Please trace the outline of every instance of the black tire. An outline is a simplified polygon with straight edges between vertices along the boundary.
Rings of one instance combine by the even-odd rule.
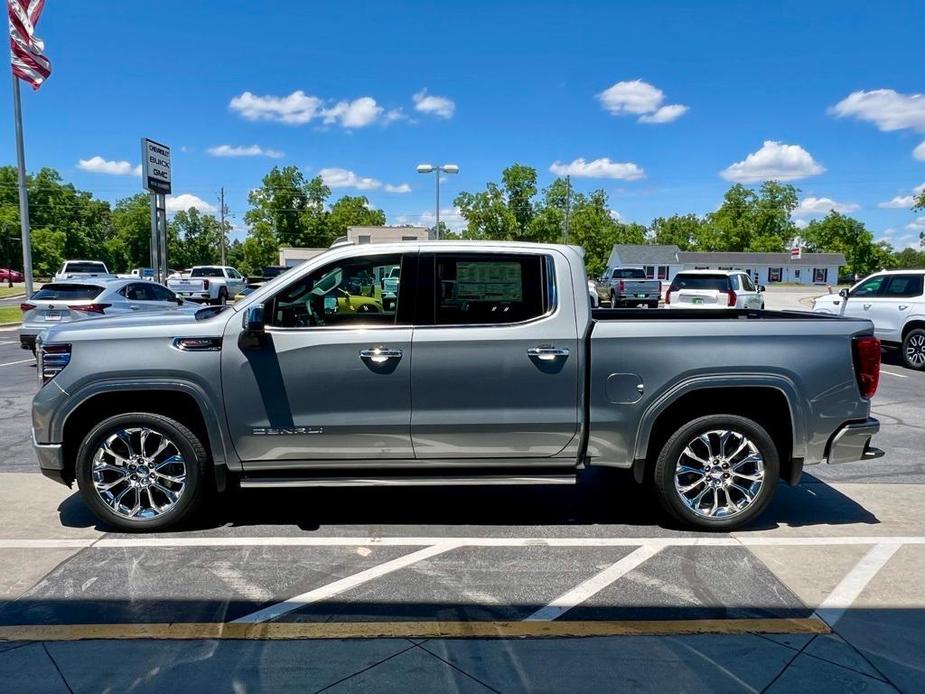
[[[228,299],[228,295],[227,288],[221,287],[218,292],[218,296],[215,302],[215,305],[225,305]]]
[[[647,302],[647,307],[650,308],[657,309],[659,306],[659,301],[655,300],[657,301],[651,301]]]
[[[915,370],[925,370],[925,329],[919,328],[911,329],[903,338],[901,353],[904,365],[908,368]]]
[[[660,505],[673,518],[686,526],[709,531],[730,531],[746,525],[763,512],[774,496],[779,476],[780,464],[777,448],[767,431],[754,421],[737,415],[709,415],[692,420],[683,426],[666,441],[659,452],[653,470],[652,483]],[[675,470],[683,453],[690,443],[707,432],[713,432],[719,430],[734,432],[749,439],[763,459],[763,479],[752,501],[741,510],[727,516],[706,517],[697,513],[684,501],[675,484]],[[736,491],[728,492],[724,490],[726,506],[738,504],[733,497],[747,498]],[[696,479],[696,474],[683,480],[689,483]],[[719,491],[714,491],[715,499],[719,500]],[[718,467],[716,473],[720,475],[725,474]],[[705,473],[703,480],[710,480],[709,475]],[[737,457],[730,455],[729,460],[734,461]],[[705,487],[710,483],[704,482]]]
[[[109,417],[90,431],[81,444],[76,459],[76,479],[83,500],[98,518],[107,524],[128,532],[147,532],[164,530],[178,526],[186,521],[202,507],[208,486],[206,473],[208,460],[206,449],[196,435],[181,423],[162,415],[140,412]],[[144,427],[166,436],[173,442],[186,463],[184,488],[172,508],[153,518],[133,519],[118,514],[101,498],[93,483],[93,458],[100,445],[115,432],[134,427]]]

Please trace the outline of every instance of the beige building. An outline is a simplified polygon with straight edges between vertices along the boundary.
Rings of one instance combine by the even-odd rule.
[[[348,227],[346,240],[354,244],[384,243],[429,240],[430,232],[426,227],[359,226]],[[329,249],[326,248],[314,248],[280,247],[279,252],[279,266],[293,267],[313,258]]]

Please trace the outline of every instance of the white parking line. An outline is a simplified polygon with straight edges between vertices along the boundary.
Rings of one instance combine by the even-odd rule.
[[[905,379],[909,377],[907,375],[899,374],[888,371],[882,369],[881,368],[880,373]]]
[[[563,594],[544,607],[538,610],[523,621],[552,621],[579,604],[585,601],[640,565],[660,551],[662,547],[651,545],[643,545],[599,573]]]
[[[206,537],[111,537],[76,539],[34,539],[0,538],[0,549],[92,547],[96,549],[137,548],[234,547],[265,546],[294,547],[316,546],[357,547],[390,546],[427,547],[438,545],[481,547],[518,547],[537,546],[560,547],[655,547],[662,548],[676,546],[818,546],[890,544],[903,545],[925,545],[925,536],[814,536],[802,537],[741,535],[736,537],[702,537],[552,538],[517,538],[392,536],[388,537]]]
[[[815,616],[833,627],[851,606],[867,585],[902,545],[894,543],[886,544],[877,544],[862,557],[854,567],[833,590],[814,612]]]
[[[0,345],[16,344],[20,344],[18,340],[14,340],[10,341],[0,341]]]
[[[405,555],[363,571],[273,605],[232,621],[231,623],[251,624],[269,621],[313,603],[326,599],[374,579],[458,547],[458,545],[446,543],[433,545],[424,549]]]
[[[27,363],[34,363],[36,359],[32,358],[21,360],[0,364],[0,367],[8,366]]]

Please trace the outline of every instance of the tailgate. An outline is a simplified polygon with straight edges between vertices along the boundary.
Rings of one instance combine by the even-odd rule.
[[[702,290],[684,289],[677,292],[673,292],[671,301],[672,305],[679,304],[710,307],[725,306],[728,304],[728,294],[724,292],[720,292],[716,290]]]
[[[174,280],[169,280],[166,286],[176,292],[200,292],[204,291],[203,286],[203,281],[199,279],[176,279]]]

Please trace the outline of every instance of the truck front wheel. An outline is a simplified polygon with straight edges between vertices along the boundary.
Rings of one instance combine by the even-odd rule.
[[[653,482],[660,504],[671,516],[688,526],[709,530],[728,531],[741,527],[757,517],[769,504],[775,492],[779,474],[779,458],[776,446],[765,429],[752,420],[737,415],[711,415],[698,418],[684,425],[664,443],[655,464]]]
[[[177,525],[187,519],[202,505],[205,488],[207,453],[197,436],[181,423],[164,416],[147,413],[129,413],[108,418],[96,426],[81,443],[76,459],[76,478],[83,499],[98,518],[107,524],[131,532],[163,530]]]

